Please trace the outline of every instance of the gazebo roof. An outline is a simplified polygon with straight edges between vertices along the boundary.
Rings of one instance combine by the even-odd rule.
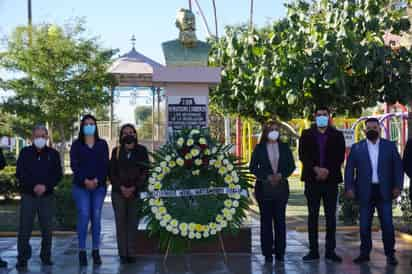
[[[131,50],[127,53],[121,56],[113,62],[111,66],[109,67],[108,72],[114,74],[118,80],[118,86],[152,86],[152,77],[155,70],[164,66],[138,52],[133,45]]]

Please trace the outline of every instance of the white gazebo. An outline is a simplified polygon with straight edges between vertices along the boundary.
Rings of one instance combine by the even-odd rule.
[[[154,73],[158,70],[164,67],[164,66],[136,51],[135,44],[136,40],[133,35],[132,40],[132,49],[127,53],[121,56],[112,63],[108,70],[108,72],[114,75],[117,80],[117,86],[111,88],[111,94],[110,117],[109,128],[110,134],[109,138],[111,143],[113,142],[113,135],[112,131],[114,114],[113,100],[115,91],[118,88],[132,88],[143,87],[150,88],[152,92],[152,150],[155,146],[155,125],[156,123],[154,114],[156,106],[156,100],[157,102],[157,109],[158,113],[157,118],[157,130],[159,130],[160,122],[159,116],[160,94],[161,90],[159,86],[155,86],[152,80]],[[157,137],[159,137],[159,132],[156,133]]]

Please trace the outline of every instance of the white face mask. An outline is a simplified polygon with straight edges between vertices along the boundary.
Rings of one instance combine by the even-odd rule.
[[[44,138],[40,138],[42,137],[38,138],[35,138],[33,141],[33,142],[36,147],[36,148],[41,149],[45,147],[47,142],[48,141]]]
[[[268,133],[268,138],[269,140],[274,141],[278,140],[279,136],[279,132],[275,130],[272,131]]]

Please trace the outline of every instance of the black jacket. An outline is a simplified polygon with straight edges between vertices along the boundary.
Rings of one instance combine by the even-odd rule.
[[[1,148],[0,149],[0,170],[4,169],[5,165],[6,167],[6,162]]]
[[[253,152],[249,167],[250,171],[254,174],[256,178],[255,191],[256,199],[261,199],[266,197],[265,189],[264,184],[268,184],[267,179],[268,175],[273,175],[273,171],[270,162],[267,150],[267,143],[261,143],[257,144]],[[292,153],[289,147],[286,143],[279,142],[279,150],[278,173],[282,174],[283,179],[281,183],[273,189],[275,193],[272,198],[284,198],[286,202],[289,194],[289,189],[288,182],[287,178],[292,174],[295,169],[295,164]],[[268,195],[272,196],[273,193]]]
[[[342,172],[341,168],[345,158],[345,142],[343,134],[338,130],[329,126],[326,131],[327,137],[325,152],[325,166],[329,171],[328,183],[342,183]],[[316,181],[316,175],[313,168],[320,165],[320,158],[319,147],[317,139],[318,129],[314,126],[303,131],[299,141],[299,158],[303,165],[302,170],[301,180],[309,183]]]
[[[403,157],[403,165],[404,171],[408,176],[410,178],[410,182],[412,182],[412,139],[408,139],[408,140],[405,147]],[[412,201],[412,189],[410,188],[409,192],[409,196]]]
[[[119,147],[114,148],[112,152],[110,163],[110,168],[109,175],[112,186],[112,190],[115,192],[120,192],[120,186],[130,187],[135,185],[136,189],[136,192],[140,191],[144,188],[148,170],[149,159],[147,149],[143,146],[138,144],[131,152],[130,158],[127,158],[127,153],[124,148],[120,148],[119,154],[118,151]]]
[[[30,194],[34,194],[33,187],[38,184],[42,184],[46,186],[46,191],[44,195],[47,195],[53,193],[54,188],[61,179],[63,174],[59,154],[54,148],[46,147],[39,152],[33,145],[23,148],[19,155],[17,162],[16,173],[21,193]]]

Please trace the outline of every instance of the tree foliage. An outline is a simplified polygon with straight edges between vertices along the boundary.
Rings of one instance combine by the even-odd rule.
[[[389,0],[348,0],[336,1],[330,0],[312,1],[296,0],[286,5],[287,11],[286,17],[275,21],[269,26],[251,31],[244,26],[227,27],[225,36],[214,42],[210,56],[211,65],[222,66],[222,82],[211,93],[211,102],[229,113],[235,113],[260,121],[276,117],[287,120],[295,116],[309,116],[316,105],[326,105],[340,114],[353,115],[379,102],[398,102],[405,103],[412,98],[411,70],[412,54],[410,50],[402,47],[396,50],[385,44],[383,38],[386,31],[397,34],[410,28],[410,23],[405,14],[405,9],[391,6]]]
[[[14,95],[3,104],[4,111],[17,115],[18,119],[28,120],[32,123],[47,123],[51,129],[56,130],[59,141],[64,141],[69,135],[67,129],[72,128],[73,123],[78,120],[80,115],[87,111],[91,111],[108,104],[110,100],[109,93],[105,90],[114,84],[114,78],[106,72],[115,51],[103,49],[97,39],[86,37],[84,24],[80,19],[62,27],[48,24],[35,25],[31,27],[17,27],[8,39],[6,52],[0,53],[0,66],[12,73],[15,77],[8,80],[0,80],[0,88],[13,91]]]

